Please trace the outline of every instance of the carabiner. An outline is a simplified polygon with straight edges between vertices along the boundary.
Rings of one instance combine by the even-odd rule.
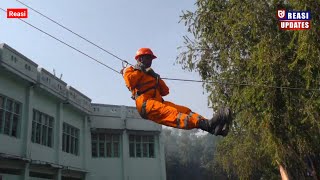
[[[122,61],[122,67],[125,68],[127,67],[129,63],[126,61]]]

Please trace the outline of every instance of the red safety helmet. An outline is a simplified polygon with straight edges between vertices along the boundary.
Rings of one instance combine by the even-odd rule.
[[[151,49],[149,48],[140,48],[136,53],[135,59],[138,60],[139,56],[144,55],[151,55],[152,56],[152,60],[153,59],[157,58],[153,53]]]

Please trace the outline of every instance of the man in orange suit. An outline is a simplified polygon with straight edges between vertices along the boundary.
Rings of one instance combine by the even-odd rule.
[[[164,101],[163,96],[169,95],[169,89],[165,83],[160,77],[160,76],[151,69],[152,61],[157,58],[149,48],[140,48],[137,52],[135,58],[137,61],[136,65],[128,67],[125,69],[121,70],[127,87],[132,92],[132,97],[136,102],[136,107],[142,118],[150,120],[163,125],[181,129],[191,129],[198,128],[208,132],[217,136],[220,135],[225,137],[228,133],[232,118],[231,115],[231,110],[228,108],[221,108],[211,119],[207,119],[196,113],[191,111],[189,108],[171,103],[173,102]]]

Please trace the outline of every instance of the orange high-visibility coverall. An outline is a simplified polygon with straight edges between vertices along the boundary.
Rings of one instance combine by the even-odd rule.
[[[169,89],[163,80],[154,77],[142,71],[130,66],[124,70],[123,76],[127,87],[132,92],[132,96],[136,103],[136,107],[138,111],[142,118],[151,120],[157,123],[172,127],[183,129],[189,129],[198,128],[198,121],[201,119],[205,119],[200,115],[193,112],[188,108],[183,106],[177,105],[168,101],[164,101],[162,97],[169,94]]]

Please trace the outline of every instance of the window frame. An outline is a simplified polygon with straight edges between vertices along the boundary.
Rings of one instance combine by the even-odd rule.
[[[32,143],[39,144],[48,147],[53,148],[54,146],[54,117],[40,111],[36,109],[33,109],[32,120],[31,140]],[[51,135],[49,134],[51,131]]]
[[[63,122],[62,133],[62,151],[76,156],[80,156],[79,146],[80,144],[80,129],[73,126],[65,122]]]
[[[121,156],[121,135],[120,133],[110,132],[103,132],[91,131],[91,157],[94,158],[120,158]],[[102,148],[101,149],[101,144],[104,147]],[[103,148],[103,154],[101,151]],[[95,148],[95,152],[94,150]]]
[[[0,94],[0,99],[2,99],[2,101],[0,105],[0,111],[2,112],[0,115],[0,134],[7,135],[12,137],[19,138],[20,136],[20,127],[22,115],[22,111],[23,105],[22,103],[14,99],[9,97],[2,94]],[[9,109],[7,106],[7,102],[10,101],[11,101],[11,105]],[[7,119],[8,115],[10,117]],[[18,112],[17,110],[18,108]]]
[[[155,150],[156,142],[155,137],[156,139],[156,135],[152,134],[130,134],[128,135],[129,149],[129,157],[132,158],[156,158],[156,154]]]

